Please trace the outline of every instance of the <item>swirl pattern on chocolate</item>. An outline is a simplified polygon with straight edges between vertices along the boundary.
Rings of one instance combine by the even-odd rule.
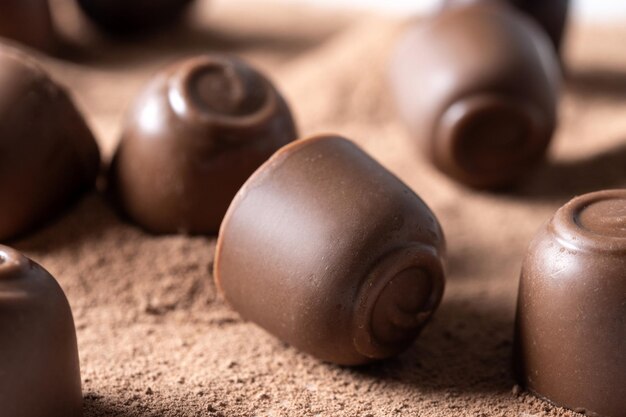
[[[258,324],[277,337],[323,360],[346,365],[355,365],[389,357],[407,348],[417,336],[437,307],[443,294],[444,278],[442,263],[445,243],[440,225],[426,204],[404,184],[353,143],[341,137],[329,135],[300,140],[284,147],[252,175],[234,199],[222,225],[218,239],[214,272],[216,284],[230,304],[245,318]]]
[[[185,60],[165,69],[150,81],[129,112],[123,134],[110,169],[110,186],[119,207],[132,220],[151,232],[160,233],[215,233],[233,197],[252,172],[256,169],[280,147],[296,138],[296,127],[286,102],[267,78],[240,60],[226,56],[206,55]]]

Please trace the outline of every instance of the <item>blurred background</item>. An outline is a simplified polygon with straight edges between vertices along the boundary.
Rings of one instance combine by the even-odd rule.
[[[372,9],[394,14],[412,12],[421,12],[425,13],[437,8],[441,0],[399,0],[391,1],[369,0],[284,0],[290,3],[305,3],[318,5],[326,7],[341,8],[349,8]],[[573,16],[578,19],[585,19],[620,20],[626,18],[626,1],[616,0],[574,0],[573,5]]]

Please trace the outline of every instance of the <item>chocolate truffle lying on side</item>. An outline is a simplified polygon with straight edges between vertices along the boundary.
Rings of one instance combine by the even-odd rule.
[[[202,56],[183,61],[159,73],[147,86],[128,115],[122,138],[111,167],[110,181],[113,192],[122,210],[133,220],[148,230],[157,233],[215,233],[234,195],[250,175],[280,147],[296,138],[296,129],[289,109],[285,101],[271,83],[261,74],[238,59],[221,56]]]
[[[281,149],[250,178],[235,197],[223,222],[217,244],[214,274],[216,284],[226,299],[243,317],[256,323],[279,338],[323,360],[339,364],[354,365],[388,357],[408,348],[439,304],[444,288],[442,262],[444,239],[439,223],[425,203],[402,182],[350,141],[336,136],[321,136],[296,142]]]
[[[100,167],[100,154],[93,135],[65,89],[56,84],[45,72],[26,55],[14,49],[0,46],[0,187],[3,196],[0,206],[0,241],[5,241],[22,234],[50,219],[64,209],[84,191],[93,186]]]
[[[102,30],[112,34],[122,35],[139,34],[152,31],[176,22],[193,0],[78,0],[78,3],[87,16]]]
[[[519,379],[531,392],[556,404],[591,416],[606,417],[626,417],[626,189],[591,193],[574,199],[557,211],[553,218],[541,229],[531,244],[522,269],[517,313],[515,361]]]
[[[48,0],[0,0],[0,37],[10,38],[26,45],[46,51],[50,51],[54,49],[56,40],[56,34],[53,28]]]
[[[39,265],[12,249],[0,245],[0,401],[2,417],[80,417],[82,413],[81,381],[76,336],[71,310],[63,291],[53,277]]]
[[[569,8],[570,0],[446,0],[444,3],[446,7],[461,4],[496,2],[507,2],[514,5],[519,9],[531,16],[545,31],[551,40],[555,50],[559,51],[561,47],[563,35],[566,27]]]
[[[450,176],[470,186],[481,188],[496,188],[512,184],[543,159],[555,128],[560,71],[557,58],[545,35],[522,15],[504,4],[466,6],[448,9],[427,22],[411,28],[401,41],[392,63],[391,80],[398,107],[411,132],[437,167]]]

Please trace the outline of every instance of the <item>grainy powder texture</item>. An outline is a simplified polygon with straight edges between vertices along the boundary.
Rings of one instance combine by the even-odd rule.
[[[450,181],[432,168],[419,154],[396,116],[387,85],[387,63],[396,39],[406,22],[366,15],[344,15],[254,1],[200,2],[187,26],[151,38],[122,41],[98,37],[67,0],[55,0],[54,11],[72,48],[64,59],[38,57],[45,67],[72,91],[96,133],[106,157],[110,157],[120,134],[124,111],[150,75],[176,59],[208,51],[240,55],[262,69],[275,81],[293,107],[302,135],[334,131],[353,139],[419,193],[439,217],[448,240],[447,287],[442,306],[417,342],[405,353],[388,361],[353,370],[323,363],[286,345],[254,325],[241,320],[216,293],[211,274],[215,238],[175,236],[153,236],[121,220],[100,193],[89,194],[58,219],[36,233],[11,244],[45,266],[61,282],[73,308],[78,335],[85,401],[85,417],[212,416],[520,416],[527,417],[575,415],[528,395],[516,386],[510,370],[515,302],[521,260],[531,237],[559,206],[577,194],[605,188],[626,187],[626,28],[573,25],[568,37],[565,57],[567,76],[560,111],[560,126],[547,164],[516,189],[502,193],[475,192]]]

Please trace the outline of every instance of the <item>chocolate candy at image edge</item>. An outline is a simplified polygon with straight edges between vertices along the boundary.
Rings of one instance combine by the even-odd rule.
[[[532,242],[522,268],[519,292],[515,344],[515,362],[518,378],[532,392],[555,404],[596,417],[626,417],[626,189],[597,192],[577,197],[558,210],[552,219],[541,229]]]
[[[26,45],[48,52],[54,50],[56,46],[56,33],[53,27],[48,0],[2,0],[0,3],[0,37],[10,38]]]
[[[146,229],[156,233],[170,233],[181,232],[195,234],[216,233],[223,217],[233,197],[249,176],[279,148],[297,137],[296,128],[290,111],[285,101],[273,85],[261,74],[240,60],[224,56],[206,55],[185,60],[162,71],[151,80],[128,114],[122,137],[110,169],[110,185],[115,198],[123,212],[134,221]]]
[[[5,241],[21,235],[51,219],[73,202],[79,195],[93,186],[100,167],[100,154],[93,135],[65,89],[57,84],[27,55],[15,49],[0,45],[0,188],[4,197],[0,206],[0,241]]]
[[[507,2],[514,5],[519,9],[531,16],[545,31],[548,35],[556,51],[561,51],[563,36],[566,29],[570,4],[570,0],[446,0],[443,7],[474,3],[497,2]]]
[[[505,5],[475,5],[448,9],[428,21],[411,27],[400,41],[391,66],[391,82],[398,109],[412,134],[436,167],[453,178],[467,185],[478,188],[499,188],[516,182],[533,167],[543,160],[555,129],[560,75],[559,63],[545,35],[520,14]]]
[[[99,28],[108,33],[119,35],[134,35],[153,31],[176,22],[193,0],[76,0],[85,13]]]
[[[398,354],[412,343],[438,306],[444,290],[442,259],[445,245],[442,230],[435,216],[422,200],[402,182],[350,141],[337,136],[320,136],[295,142],[281,149],[250,178],[235,197],[221,227],[217,245],[214,272],[216,285],[230,305],[246,319],[252,321],[282,340],[325,361],[346,365],[357,365]]]
[[[78,350],[74,324],[69,304],[62,290],[54,278],[40,266],[13,249],[0,245],[0,375],[0,401],[3,417],[82,417],[82,397]]]

